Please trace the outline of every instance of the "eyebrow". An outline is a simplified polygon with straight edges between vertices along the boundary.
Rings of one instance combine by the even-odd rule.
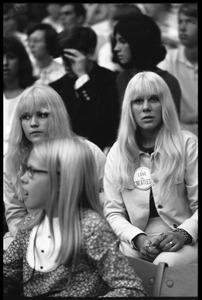
[[[47,110],[46,111],[40,110],[35,111],[33,112],[37,114],[38,113],[45,113],[49,114],[51,112]],[[27,114],[34,113],[30,111],[25,111],[27,112],[23,112],[22,115]]]

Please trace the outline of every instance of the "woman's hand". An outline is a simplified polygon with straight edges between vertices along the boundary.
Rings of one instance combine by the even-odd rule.
[[[173,252],[177,251],[183,247],[185,243],[185,239],[183,235],[179,232],[169,232],[164,235],[164,239],[159,243],[159,249],[160,247],[161,251],[168,252]]]
[[[154,262],[153,261],[156,257],[161,251],[158,247],[157,248],[154,242],[155,242],[153,239],[153,243],[146,235],[141,234],[137,236],[135,240],[135,243],[139,250],[141,258],[150,262]]]

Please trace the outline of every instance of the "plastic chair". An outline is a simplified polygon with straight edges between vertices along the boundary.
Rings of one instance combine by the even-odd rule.
[[[174,267],[170,267],[165,263],[162,262],[157,265],[143,260],[127,257],[130,263],[134,268],[136,272],[143,281],[143,285],[148,296],[157,297],[183,297],[198,297],[198,264],[193,264],[179,265]]]

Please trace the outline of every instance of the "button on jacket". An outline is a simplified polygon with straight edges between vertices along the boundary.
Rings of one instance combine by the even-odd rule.
[[[157,170],[155,166],[155,160],[157,156],[162,154],[159,152],[155,152],[150,155],[141,151],[140,152],[140,164],[136,167],[146,167],[150,169],[151,173],[151,184],[154,200],[158,214],[165,223],[170,227],[171,231],[178,227],[187,231],[193,237],[193,243],[197,241],[198,231],[198,138],[190,132],[186,131],[181,131],[184,137],[185,157],[185,167],[184,178],[178,183],[173,185],[169,192],[170,194],[167,201],[159,198],[159,190],[157,174]],[[104,182],[105,204],[104,211],[107,219],[115,232],[120,239],[132,245],[131,240],[137,235],[145,231],[149,217],[149,196],[150,190],[143,191],[138,189],[133,185],[126,187],[121,193],[115,189],[115,176],[117,168],[118,155],[117,157],[118,146],[116,142],[111,149],[107,157],[107,161],[105,167]]]
[[[101,67],[94,63],[92,71],[88,74],[89,80],[79,88],[75,90],[74,86],[75,84],[75,79],[69,77],[67,74],[58,80],[49,85],[58,92],[63,100],[71,120],[72,128],[75,133],[86,138],[98,146],[103,150],[105,147],[112,146],[116,138],[119,120],[119,106],[116,87],[116,73],[105,68]]]

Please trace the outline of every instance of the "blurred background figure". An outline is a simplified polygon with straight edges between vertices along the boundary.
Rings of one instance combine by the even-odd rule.
[[[180,44],[177,49],[173,49],[169,50],[165,59],[159,65],[160,68],[167,70],[175,76],[179,81],[181,88],[182,94],[180,106],[181,107],[180,114],[180,118],[184,128],[198,135],[198,3],[185,3],[180,7],[178,15],[178,28],[179,34]]]
[[[28,38],[26,33],[18,30],[17,13],[14,3],[3,3],[3,37],[5,37],[16,36],[24,46],[31,60],[33,59],[29,50],[28,43]]]
[[[59,33],[64,29],[61,22],[60,17],[60,10],[61,6],[60,3],[48,3],[46,8],[48,15],[40,22],[45,23],[51,25],[57,32],[58,33]]]
[[[98,146],[104,151],[107,148],[111,146],[116,137],[119,119],[119,110],[116,86],[116,76],[115,72],[100,66],[95,62],[94,57],[97,39],[96,34],[89,26],[81,26],[76,28],[60,40],[60,47],[66,71],[66,74],[58,80],[50,84],[60,95],[64,102],[71,119],[73,131],[77,134],[87,138]]]
[[[91,25],[93,25],[101,22],[107,19],[109,14],[109,8],[108,3],[84,3],[84,7],[86,8],[86,24]]]
[[[115,25],[113,38],[114,37],[113,43],[114,60],[120,64],[123,70],[117,75],[117,87],[120,105],[122,105],[122,103],[126,87],[131,78],[138,73],[145,70],[155,72],[163,78],[168,85],[170,89],[175,102],[176,107],[179,115],[180,107],[180,99],[181,95],[180,86],[177,79],[170,73],[157,67],[157,64],[165,58],[166,53],[166,49],[162,42],[160,29],[154,20],[148,16],[143,14],[139,14],[134,17],[128,17],[120,21]]]
[[[25,48],[18,38],[14,36],[3,37],[3,121],[4,127],[3,125],[4,145],[4,155],[7,151],[7,147],[8,139],[10,134],[11,126],[16,107],[19,101],[20,97],[22,93],[26,88],[34,83],[36,79],[32,76],[33,71],[31,62]]]
[[[29,44],[30,50],[35,59],[34,68],[34,75],[38,78],[37,82],[40,83],[48,84],[62,77],[65,73],[65,69],[63,65],[53,60],[59,55],[58,44],[58,35],[55,29],[51,25],[42,23],[38,23],[32,27],[28,30]]]
[[[84,24],[86,19],[86,10],[83,4],[81,3],[61,3],[60,14],[60,19],[63,27],[65,31],[65,37],[67,34],[67,32],[69,32],[74,28],[80,26]]]
[[[178,46],[179,42],[178,32],[177,15],[176,11],[175,6],[172,5],[172,3],[144,3],[143,5],[145,14],[149,16],[156,22],[160,29],[161,30],[162,40],[166,48],[175,48]]]
[[[98,23],[91,26],[92,28],[96,33],[98,37],[98,41],[96,51],[96,59],[99,65],[109,69],[115,71],[119,72],[121,69],[120,65],[119,65],[112,60],[112,53],[111,40],[113,32],[114,27],[117,22],[126,17],[132,16],[135,17],[137,13],[138,14],[142,12],[141,11],[137,6],[133,4],[117,3],[109,3],[107,4],[109,13],[108,14],[108,18],[103,21]]]

